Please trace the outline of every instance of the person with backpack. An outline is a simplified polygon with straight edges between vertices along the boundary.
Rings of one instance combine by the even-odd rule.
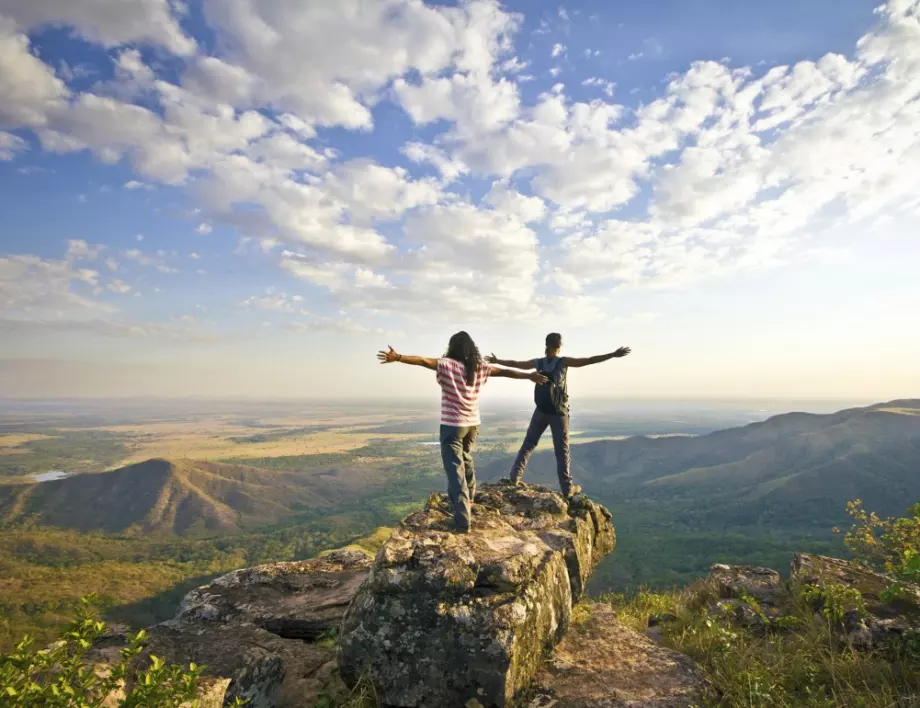
[[[552,434],[560,489],[565,497],[569,498],[581,492],[581,487],[574,483],[570,470],[569,431],[569,411],[567,385],[567,368],[578,368],[626,356],[632,351],[629,347],[622,347],[611,353],[583,358],[561,357],[562,337],[560,333],[549,333],[545,339],[545,356],[539,359],[519,361],[500,359],[493,354],[487,358],[490,363],[512,368],[526,370],[534,369],[548,378],[548,384],[536,384],[534,393],[535,409],[522,445],[513,464],[510,476],[511,482],[516,485],[521,482],[528,459],[538,444],[543,432],[549,427]]]
[[[436,379],[441,388],[440,449],[448,484],[448,495],[452,506],[455,527],[459,533],[468,533],[471,525],[471,504],[475,497],[476,481],[472,449],[480,427],[479,396],[481,387],[493,376],[529,380],[539,385],[547,383],[547,377],[537,372],[525,373],[488,365],[481,357],[478,349],[468,333],[461,331],[451,336],[445,357],[433,358],[398,354],[390,345],[387,351],[379,351],[377,356],[382,364],[397,362],[427,368],[437,372]]]

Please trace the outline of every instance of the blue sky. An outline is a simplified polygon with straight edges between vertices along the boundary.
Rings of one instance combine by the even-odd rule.
[[[544,331],[561,330],[574,354],[593,354],[630,344],[634,356],[580,376],[583,396],[760,396],[880,399],[920,394],[915,313],[920,305],[920,198],[920,4],[918,0],[810,2],[492,2],[235,0],[0,0],[0,359],[0,395],[221,395],[420,396],[430,383],[414,371],[378,369],[372,353],[388,343],[408,353],[439,354],[452,331],[468,329],[484,349],[518,359],[538,355]],[[500,382],[500,395],[527,396],[523,386]]]

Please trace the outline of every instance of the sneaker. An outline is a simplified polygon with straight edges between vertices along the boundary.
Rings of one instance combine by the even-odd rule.
[[[578,485],[573,485],[567,493],[564,493],[564,498],[569,499],[582,492],[582,487]]]

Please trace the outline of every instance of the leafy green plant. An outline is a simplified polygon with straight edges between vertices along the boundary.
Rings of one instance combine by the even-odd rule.
[[[844,543],[858,561],[901,579],[915,582],[920,580],[920,503],[913,505],[904,517],[883,519],[863,508],[862,501],[858,499],[847,504],[847,510],[854,522],[851,528],[844,534]]]
[[[847,612],[854,611],[860,616],[865,616],[867,611],[863,595],[856,589],[840,584],[815,585],[807,584],[800,589],[803,599],[821,612],[827,620],[838,624],[842,622]]]
[[[153,655],[145,667],[137,660],[148,637],[144,631],[138,632],[121,652],[120,659],[115,665],[103,670],[92,665],[86,656],[93,643],[104,633],[107,625],[95,618],[92,611],[95,597],[82,598],[76,618],[59,640],[46,649],[36,649],[32,637],[26,636],[11,654],[0,655],[0,708],[20,708],[24,706],[43,706],[49,708],[95,708],[103,705],[109,696],[118,696],[116,705],[126,708],[197,706],[196,694],[203,667],[191,664],[186,668],[168,664],[159,657]]]

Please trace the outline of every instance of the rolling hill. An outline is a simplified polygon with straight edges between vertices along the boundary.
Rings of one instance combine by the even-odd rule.
[[[901,514],[911,504],[920,501],[920,400],[901,400],[824,415],[799,413],[782,414],[757,423],[697,437],[650,438],[639,436],[623,440],[596,442],[573,446],[573,473],[588,493],[616,506],[618,502],[667,509],[669,524],[689,528],[826,528],[846,521],[845,502],[860,497],[868,507],[884,515]],[[528,468],[527,480],[555,484],[554,460],[551,452],[536,453]],[[487,480],[507,475],[511,459],[488,465],[481,473]]]
[[[591,592],[621,591],[643,583],[660,588],[681,585],[704,573],[712,563],[721,562],[786,567],[795,551],[837,554],[846,552],[831,529],[850,525],[845,502],[861,498],[866,508],[885,516],[899,516],[920,500],[920,400],[902,400],[823,415],[790,412],[764,421],[696,437],[634,437],[572,446],[572,473],[588,494],[607,505],[613,514],[618,538],[617,552],[600,564],[592,581]],[[535,454],[528,467],[526,480],[556,486],[555,463],[551,450]],[[511,457],[481,467],[478,474],[488,480],[508,475]]]
[[[371,491],[383,481],[366,468],[335,467],[305,472],[266,470],[247,466],[188,460],[152,459],[104,473],[75,475],[64,479],[39,483],[0,485],[0,523],[7,527],[26,524],[106,533],[181,536],[235,532],[240,530],[274,523],[292,515],[327,508]]]

